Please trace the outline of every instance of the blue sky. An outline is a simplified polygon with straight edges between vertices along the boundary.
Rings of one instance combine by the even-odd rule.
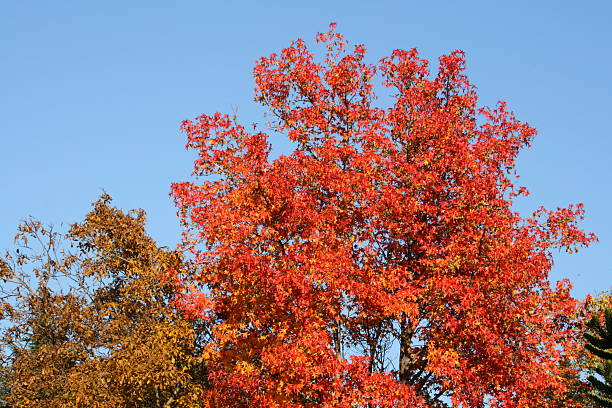
[[[180,121],[204,113],[237,111],[244,125],[263,120],[259,107],[252,102],[253,86],[251,71],[256,58],[280,50],[297,37],[310,39],[334,20],[350,42],[366,44],[372,63],[397,48],[416,48],[430,60],[458,48],[467,52],[468,74],[478,88],[482,104],[492,105],[499,99],[507,101],[518,117],[540,130],[531,150],[522,153],[518,167],[522,182],[532,194],[517,207],[524,212],[541,205],[552,208],[583,201],[587,212],[584,228],[599,235],[600,242],[574,255],[559,254],[551,279],[569,277],[575,285],[574,295],[580,297],[612,286],[612,184],[610,180],[612,140],[611,118],[612,3],[605,1],[418,1],[240,1],[211,2],[201,1],[24,1],[0,2],[0,222],[0,248],[8,248],[19,220],[30,215],[55,224],[80,220],[104,188],[121,208],[144,208],[150,216],[149,231],[162,245],[176,245],[180,231],[169,193],[170,182],[186,180],[194,157],[183,149],[185,139],[179,132]],[[286,152],[289,146],[280,138],[273,141],[276,152]]]

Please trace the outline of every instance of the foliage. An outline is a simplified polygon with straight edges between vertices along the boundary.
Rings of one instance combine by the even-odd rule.
[[[590,395],[593,400],[598,406],[605,407],[612,407],[612,313],[611,298],[609,294],[600,296],[595,302],[591,301],[591,308],[595,310],[587,324],[586,323],[587,330],[584,335],[586,341],[585,348],[590,354],[591,358],[591,373],[588,377],[588,381],[591,383],[593,390]]]
[[[316,39],[328,49],[320,63],[300,39],[278,53],[260,59],[255,68],[256,100],[270,110],[274,132],[285,133],[297,148],[290,154],[271,160],[268,135],[256,128],[251,133],[229,116],[218,113],[182,123],[188,138],[187,147],[198,152],[192,182],[174,183],[172,192],[186,229],[183,244],[192,264],[186,276],[196,283],[183,298],[185,311],[210,322],[213,339],[204,349],[213,387],[205,397],[216,407],[396,407],[407,406],[532,407],[561,406],[555,395],[567,395],[563,364],[576,358],[576,332],[568,318],[577,310],[566,281],[551,289],[548,279],[554,248],[572,251],[596,239],[577,228],[583,212],[581,204],[549,211],[541,207],[531,217],[523,217],[511,209],[514,198],[527,194],[526,188],[514,186],[514,164],[518,152],[529,145],[536,132],[532,127],[515,119],[502,101],[495,108],[478,108],[476,91],[464,74],[464,53],[457,51],[440,58],[437,74],[431,78],[427,62],[414,51],[397,50],[374,66],[365,63],[365,49],[361,44],[351,49],[333,27]],[[373,81],[377,72],[393,94],[391,106],[382,109],[374,104]]]
[[[73,225],[67,234],[61,234],[32,219],[22,223],[15,239],[16,249],[0,260],[2,268],[3,366],[2,378],[6,380],[6,403],[13,407],[187,407],[200,406],[202,390],[206,385],[206,371],[199,356],[204,328],[183,318],[173,305],[173,299],[177,295],[176,282],[166,278],[166,270],[183,268],[183,263],[178,252],[158,247],[144,230],[145,214],[141,210],[124,213],[110,205],[110,196],[103,195],[82,223]]]

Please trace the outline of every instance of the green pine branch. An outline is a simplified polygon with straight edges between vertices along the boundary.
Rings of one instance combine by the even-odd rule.
[[[612,309],[604,308],[605,322],[605,326],[596,315],[586,325],[591,331],[591,333],[585,333],[584,337],[586,341],[585,349],[601,360],[595,369],[596,373],[601,376],[601,380],[593,375],[589,375],[587,378],[594,390],[589,394],[592,400],[598,405],[603,408],[612,408]]]

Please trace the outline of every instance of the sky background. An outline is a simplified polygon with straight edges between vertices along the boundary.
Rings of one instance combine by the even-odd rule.
[[[122,209],[144,208],[149,216],[148,232],[162,245],[174,246],[179,240],[180,229],[169,193],[170,182],[187,180],[194,155],[184,150],[185,138],[179,131],[180,122],[203,113],[236,112],[242,123],[265,122],[261,110],[253,101],[252,67],[256,59],[286,47],[298,37],[310,40],[333,21],[352,44],[365,44],[372,63],[398,48],[417,48],[423,57],[433,60],[457,48],[466,51],[469,78],[478,88],[481,104],[490,105],[505,99],[518,118],[536,127],[539,132],[531,149],[521,154],[517,170],[532,195],[516,206],[526,214],[540,205],[552,208],[582,201],[587,211],[583,227],[599,236],[599,242],[575,255],[557,254],[551,280],[568,277],[575,285],[574,295],[579,298],[612,286],[612,238],[611,125],[612,1],[383,1],[199,1],[0,1],[0,248],[9,248],[19,220],[31,215],[52,224],[79,222],[104,188]],[[289,152],[289,145],[279,137],[272,140],[276,154]]]

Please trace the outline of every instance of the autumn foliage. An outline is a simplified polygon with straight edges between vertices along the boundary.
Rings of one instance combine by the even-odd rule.
[[[205,340],[206,328],[196,321],[187,319],[174,307],[174,298],[178,294],[176,282],[166,278],[168,271],[182,268],[182,256],[175,251],[158,247],[144,230],[145,216],[143,210],[126,213],[112,206],[109,196],[104,195],[93,207],[82,223],[74,224],[67,233],[55,230],[32,218],[23,222],[15,239],[15,250],[0,258],[0,293],[2,364],[0,371],[3,391],[0,400],[9,407],[73,407],[96,408],[135,407],[204,407],[203,392],[208,383],[199,345]]]
[[[502,101],[493,107],[479,107],[476,89],[466,78],[464,53],[457,51],[440,58],[434,73],[415,50],[396,50],[375,64],[367,63],[365,46],[350,46],[332,24],[329,31],[316,36],[321,58],[301,40],[255,63],[255,100],[268,109],[268,134],[289,137],[295,149],[272,159],[270,136],[255,125],[248,131],[235,117],[218,113],[183,122],[188,147],[197,153],[191,181],[172,184],[172,194],[185,230],[178,250],[158,246],[146,232],[143,210],[125,212],[113,206],[105,193],[82,220],[63,234],[30,218],[19,227],[14,249],[0,258],[0,407],[10,407],[396,408],[486,407],[515,408],[588,407],[586,375],[604,367],[583,351],[583,324],[609,305],[609,296],[587,301],[583,308],[570,295],[570,282],[549,283],[554,250],[573,251],[596,240],[577,226],[584,213],[581,204],[550,210],[541,207],[527,217],[513,210],[514,201],[529,192],[516,184],[515,161],[520,151],[528,147],[537,132],[515,118]],[[599,337],[590,335],[598,349],[608,352]],[[590,325],[591,330],[603,338],[601,325]]]
[[[531,126],[517,120],[502,101],[492,108],[478,106],[476,89],[466,78],[464,53],[457,51],[440,58],[436,72],[431,75],[428,61],[419,57],[415,50],[396,50],[376,64],[367,64],[364,46],[350,47],[332,25],[329,32],[317,35],[316,42],[326,48],[320,62],[301,39],[279,52],[260,59],[255,66],[256,100],[270,111],[272,132],[285,134],[296,146],[289,154],[271,160],[269,135],[259,130],[248,131],[230,116],[218,113],[182,123],[190,148],[198,153],[192,181],[173,184],[172,193],[186,229],[182,246],[192,262],[184,278],[192,282],[179,299],[187,314],[209,321],[213,338],[203,349],[212,386],[204,398],[212,407],[542,407],[562,405],[557,397],[566,394],[567,363],[575,357],[576,336],[567,316],[575,314],[576,302],[569,294],[569,282],[548,283],[555,248],[572,251],[595,240],[576,226],[584,211],[580,205],[552,210],[541,208],[526,218],[512,209],[513,200],[528,193],[514,183],[516,154],[528,147],[536,132]],[[392,98],[388,107],[378,107],[373,90],[378,79]]]

